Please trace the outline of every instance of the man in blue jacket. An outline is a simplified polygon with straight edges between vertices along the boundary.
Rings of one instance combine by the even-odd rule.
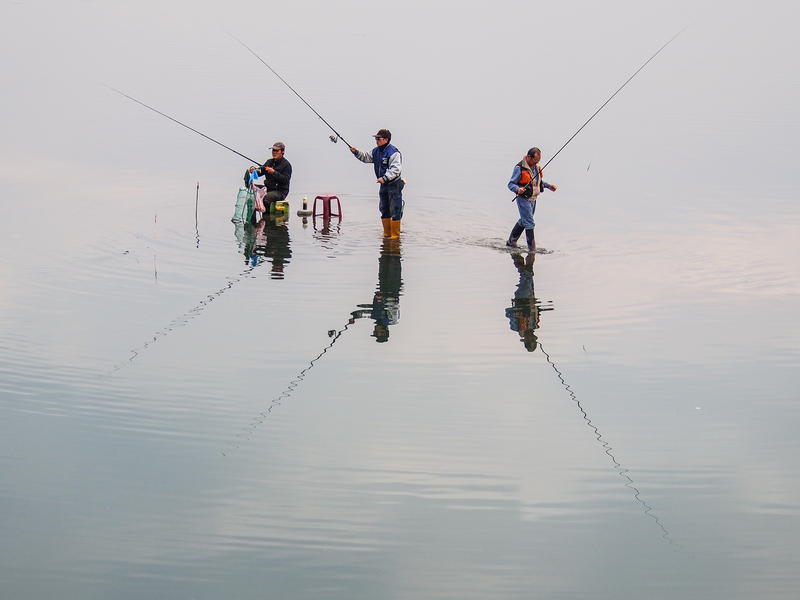
[[[538,164],[541,159],[541,152],[538,147],[533,147],[526,154],[520,162],[515,166],[507,188],[515,194],[515,201],[517,201],[520,218],[514,226],[506,245],[514,248],[523,231],[525,232],[529,251],[535,253],[536,247],[534,233],[535,224],[533,219],[538,195],[546,189],[556,191],[557,187],[542,180],[542,169]]]
[[[377,181],[380,185],[379,198],[379,207],[384,230],[384,237],[391,238],[399,238],[403,208],[402,191],[404,184],[401,176],[402,166],[402,156],[399,150],[391,144],[391,132],[387,129],[380,129],[374,136],[377,146],[371,153],[360,151],[351,146],[350,151],[361,161],[367,163],[373,163]]]

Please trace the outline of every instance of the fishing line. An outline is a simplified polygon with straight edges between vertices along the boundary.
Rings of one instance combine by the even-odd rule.
[[[543,171],[552,161],[580,132],[630,81],[669,44],[693,24],[688,25],[674,36],[667,42],[653,55],[618,89],[567,141],[547,162],[542,169]]]
[[[335,144],[340,138],[349,148],[351,146],[342,135],[337,132],[328,122],[284,79],[257,54],[248,46],[242,41],[232,34],[226,31],[229,35],[243,46],[250,52],[288,87],[295,95],[313,111],[315,115],[326,124],[326,126],[332,130],[335,135],[330,137],[330,140]]]
[[[104,83],[100,82],[102,85],[139,104],[194,132],[211,141],[240,156],[257,165],[261,164],[260,162],[250,158],[222,143],[199,131],[146,104]]]

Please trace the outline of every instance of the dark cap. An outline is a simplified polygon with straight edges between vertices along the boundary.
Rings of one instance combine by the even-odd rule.
[[[285,150],[285,146],[283,142],[277,142],[273,144],[271,148],[277,150]]]
[[[373,137],[378,138],[376,137],[384,138],[390,141],[391,139],[391,132],[387,129],[380,129]]]

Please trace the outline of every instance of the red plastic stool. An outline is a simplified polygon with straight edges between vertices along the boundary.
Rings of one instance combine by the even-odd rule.
[[[342,214],[341,203],[337,196],[333,195],[319,195],[315,197],[311,215],[315,217],[319,215],[316,212],[317,200],[321,200],[322,210],[323,210],[322,215],[323,219],[330,219],[332,215],[341,218]],[[331,207],[331,201],[336,199],[338,210],[338,212],[332,212]]]

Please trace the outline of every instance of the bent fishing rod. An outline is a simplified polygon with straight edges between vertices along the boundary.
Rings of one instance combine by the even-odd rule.
[[[668,41],[654,54],[600,107],[567,141],[547,162],[542,169],[543,171],[555,158],[580,132],[631,80],[669,44],[682,33],[692,25],[690,24],[679,32]]]
[[[263,164],[262,163],[246,156],[239,152],[222,143],[199,131],[138,100],[106,84],[101,82],[104,86],[152,111],[157,113],[178,124],[194,132],[211,141],[257,165]]]
[[[336,144],[340,138],[349,148],[351,146],[342,135],[337,132],[329,122],[320,115],[300,94],[269,65],[264,60],[242,41],[231,33],[226,31],[229,35],[243,46],[251,53],[288,87],[303,103],[317,115],[319,119],[323,121],[327,127],[331,129],[335,135],[329,136],[330,140]]]

